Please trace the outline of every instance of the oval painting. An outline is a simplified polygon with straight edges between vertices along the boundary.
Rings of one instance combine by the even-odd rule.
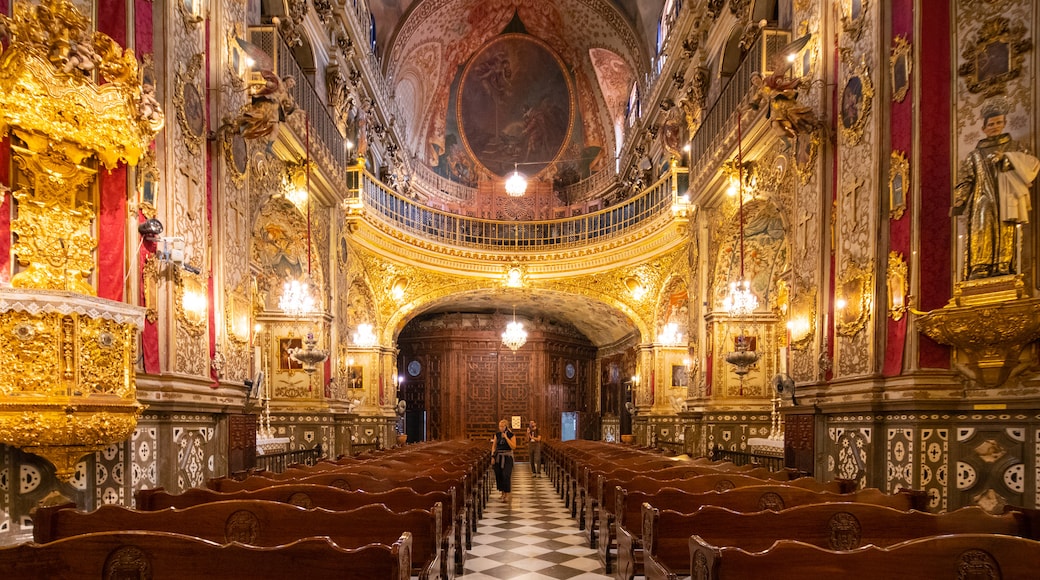
[[[464,144],[474,158],[491,173],[505,178],[518,163],[520,172],[529,176],[536,175],[558,158],[568,142],[573,118],[573,89],[561,62],[549,46],[531,36],[520,34],[506,34],[483,46],[463,72],[457,104],[457,114]]]

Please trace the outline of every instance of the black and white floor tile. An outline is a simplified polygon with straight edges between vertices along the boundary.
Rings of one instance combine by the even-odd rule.
[[[481,520],[465,565],[464,580],[607,580],[612,577],[605,574],[594,549],[589,548],[584,536],[547,477],[533,477],[528,463],[517,463],[512,480],[513,498],[510,506],[498,499],[499,491],[492,489],[491,498]]]

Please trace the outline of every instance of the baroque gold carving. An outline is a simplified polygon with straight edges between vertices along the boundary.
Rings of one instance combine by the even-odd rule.
[[[842,335],[851,337],[859,333],[865,326],[870,314],[873,301],[872,285],[873,277],[873,259],[864,267],[851,262],[839,277],[836,289],[836,297],[838,301],[844,301],[844,306],[840,309],[836,307],[837,332]]]
[[[843,0],[841,20],[843,30],[847,34],[854,40],[858,40],[865,26],[866,16],[869,9],[869,0]]]
[[[958,75],[965,77],[969,93],[982,93],[986,98],[1007,92],[1007,83],[1021,75],[1024,62],[1024,54],[1032,49],[1032,41],[1024,37],[1027,31],[1026,27],[1002,16],[987,19],[982,25],[977,36],[961,53],[965,61],[958,68]]]
[[[888,313],[894,321],[900,321],[908,309],[908,266],[900,252],[890,251],[888,259],[887,284],[888,302]]]
[[[46,0],[37,6],[16,1],[12,17],[0,16],[0,27],[9,29],[12,41],[0,61],[0,137],[14,127],[34,152],[50,151],[77,164],[94,153],[107,168],[113,168],[120,160],[134,166],[163,123],[162,115],[153,97],[142,89],[137,62],[131,49],[123,50],[109,37],[99,32],[89,34],[90,21],[66,0]],[[95,69],[107,83],[101,84],[93,77]]]
[[[207,286],[205,280],[202,276],[178,269],[174,269],[176,315],[178,319],[192,336],[199,337],[204,333],[208,326],[207,309],[204,304],[199,304],[207,295]]]
[[[956,347],[958,360],[955,367],[965,378],[984,387],[999,387],[1036,361],[1023,360],[1023,355],[1030,343],[1040,338],[1040,298],[1025,298],[1024,286],[1021,276],[1007,276],[960,283],[955,286],[954,298],[945,306],[922,315],[916,321],[923,332],[935,341]],[[1001,324],[992,324],[996,319]]]
[[[889,195],[890,219],[897,220],[902,217],[907,206],[907,195],[910,189],[909,163],[905,153],[900,151],[892,151],[890,160]]]

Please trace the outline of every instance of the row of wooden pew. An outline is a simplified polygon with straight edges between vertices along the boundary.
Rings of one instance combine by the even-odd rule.
[[[0,569],[13,571],[13,578],[143,577],[158,578],[216,577],[227,578],[283,578],[303,574],[310,580],[326,578],[450,579],[463,571],[466,549],[489,494],[487,473],[490,460],[487,444],[461,441],[427,443],[289,469],[283,473],[256,473],[243,478],[210,479],[206,487],[172,495],[161,488],[136,492],[134,509],[109,504],[87,513],[71,504],[38,508],[33,516],[35,542],[0,550]]]
[[[644,574],[648,579],[709,578],[803,578],[807,576],[871,578],[923,577],[1037,578],[1036,571],[1013,557],[1016,551],[1040,561],[1035,512],[1025,510],[993,516],[976,507],[943,514],[927,514],[927,496],[907,489],[888,494],[876,489],[856,490],[853,481],[818,482],[789,471],[771,472],[758,468],[697,459],[665,457],[655,450],[598,442],[578,441],[546,445],[549,474],[608,571],[620,580]],[[975,576],[978,570],[995,570],[999,575]],[[923,556],[928,549],[942,556]]]

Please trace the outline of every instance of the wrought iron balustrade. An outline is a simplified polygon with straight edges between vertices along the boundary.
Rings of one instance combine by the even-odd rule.
[[[636,196],[618,205],[584,215],[560,219],[536,221],[518,221],[490,220],[461,216],[427,208],[397,194],[360,167],[354,165],[348,173],[348,204],[355,203],[367,209],[366,215],[397,231],[446,245],[489,250],[530,251],[558,250],[603,241],[654,226],[662,227],[671,221],[673,208],[686,193],[688,177],[686,168],[675,167],[666,172],[656,183]]]

